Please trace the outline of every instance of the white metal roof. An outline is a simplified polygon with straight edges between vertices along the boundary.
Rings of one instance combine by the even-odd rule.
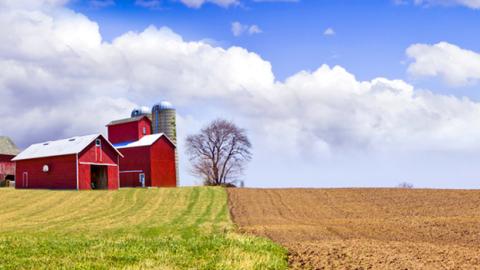
[[[123,144],[122,143],[113,145],[118,149],[125,148],[131,148],[136,147],[149,146],[153,144],[160,138],[164,135],[175,147],[175,144],[166,136],[162,133],[158,133],[158,134],[147,135],[142,137],[140,140]]]
[[[46,157],[66,155],[73,154],[78,154],[83,150],[96,139],[99,137],[104,137],[100,134],[93,134],[91,135],[72,137],[71,138],[34,144],[30,146],[15,157],[13,161]],[[114,148],[122,157],[123,155]],[[112,147],[114,146],[109,143]]]

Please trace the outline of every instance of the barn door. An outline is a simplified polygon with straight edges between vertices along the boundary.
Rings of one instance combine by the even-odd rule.
[[[28,172],[23,172],[22,183],[22,184],[24,188],[28,188]]]

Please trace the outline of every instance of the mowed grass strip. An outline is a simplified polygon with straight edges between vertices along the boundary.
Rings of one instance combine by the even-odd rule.
[[[287,267],[285,250],[269,240],[235,233],[234,227],[228,212],[226,191],[221,188],[197,187],[193,188],[159,189],[124,189],[117,191],[92,191],[86,192],[66,191],[0,189],[0,269],[254,269],[283,269]]]

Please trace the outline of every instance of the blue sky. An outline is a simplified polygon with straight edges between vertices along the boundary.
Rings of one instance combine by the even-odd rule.
[[[476,165],[480,157],[480,0],[408,0],[376,1],[305,0],[293,1],[239,0],[32,0],[0,1],[0,24],[9,26],[0,29],[0,98],[4,105],[0,109],[0,134],[11,136],[21,148],[39,142],[95,133],[105,133],[105,124],[112,120],[127,117],[133,108],[144,105],[149,106],[166,98],[177,107],[181,184],[190,185],[200,182],[189,174],[189,162],[184,152],[184,139],[215,118],[224,117],[247,129],[254,147],[254,157],[246,172],[245,179],[248,186],[271,187],[392,187],[405,180],[419,187],[448,188],[480,188],[480,171]]]
[[[91,1],[77,1],[70,4],[73,9],[85,14],[100,24],[100,32],[106,40],[110,40],[128,31],[142,31],[150,25],[167,26],[187,40],[211,39],[216,45],[224,47],[239,46],[257,53],[272,63],[274,75],[281,80],[301,70],[316,70],[321,64],[340,65],[356,75],[359,80],[368,80],[380,76],[393,79],[397,78],[415,82],[417,86],[440,92],[480,99],[480,91],[474,86],[449,89],[436,81],[427,79],[415,80],[406,75],[406,64],[408,60],[405,54],[406,48],[415,43],[426,43],[431,44],[443,41],[447,41],[469,50],[480,51],[480,20],[479,11],[462,6],[421,6],[410,3],[400,4],[386,0],[357,1],[345,0],[304,0],[297,2],[246,2],[239,6],[222,7],[214,4],[206,4],[199,8],[190,8],[178,2],[164,1],[156,8],[147,8],[136,5],[134,1],[117,1],[113,4],[103,8],[92,6]],[[232,33],[230,25],[234,22],[259,26],[263,33],[252,35],[245,34],[236,38]],[[323,34],[327,28],[332,28],[336,35],[328,36]]]

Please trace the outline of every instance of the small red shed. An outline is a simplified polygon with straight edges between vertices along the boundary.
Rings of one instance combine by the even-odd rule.
[[[116,144],[115,147],[123,154],[124,158],[120,160],[120,187],[176,187],[175,150],[176,146],[168,137],[163,134],[144,135],[140,140],[133,142]]]
[[[82,190],[99,189],[118,189],[119,185],[119,161],[122,154],[107,140],[99,134],[77,137],[55,141],[52,141],[31,145],[12,160],[16,162],[16,188],[72,189]]]
[[[129,118],[113,121],[107,125],[108,133],[108,138],[111,143],[114,144],[126,142],[134,142],[140,140],[143,136],[151,134],[151,120],[147,116],[143,115],[144,116],[140,116]]]
[[[4,136],[0,136],[0,186],[5,185],[5,180],[9,180],[14,181],[15,179],[15,163],[10,160],[15,157],[20,151],[9,137]]]

